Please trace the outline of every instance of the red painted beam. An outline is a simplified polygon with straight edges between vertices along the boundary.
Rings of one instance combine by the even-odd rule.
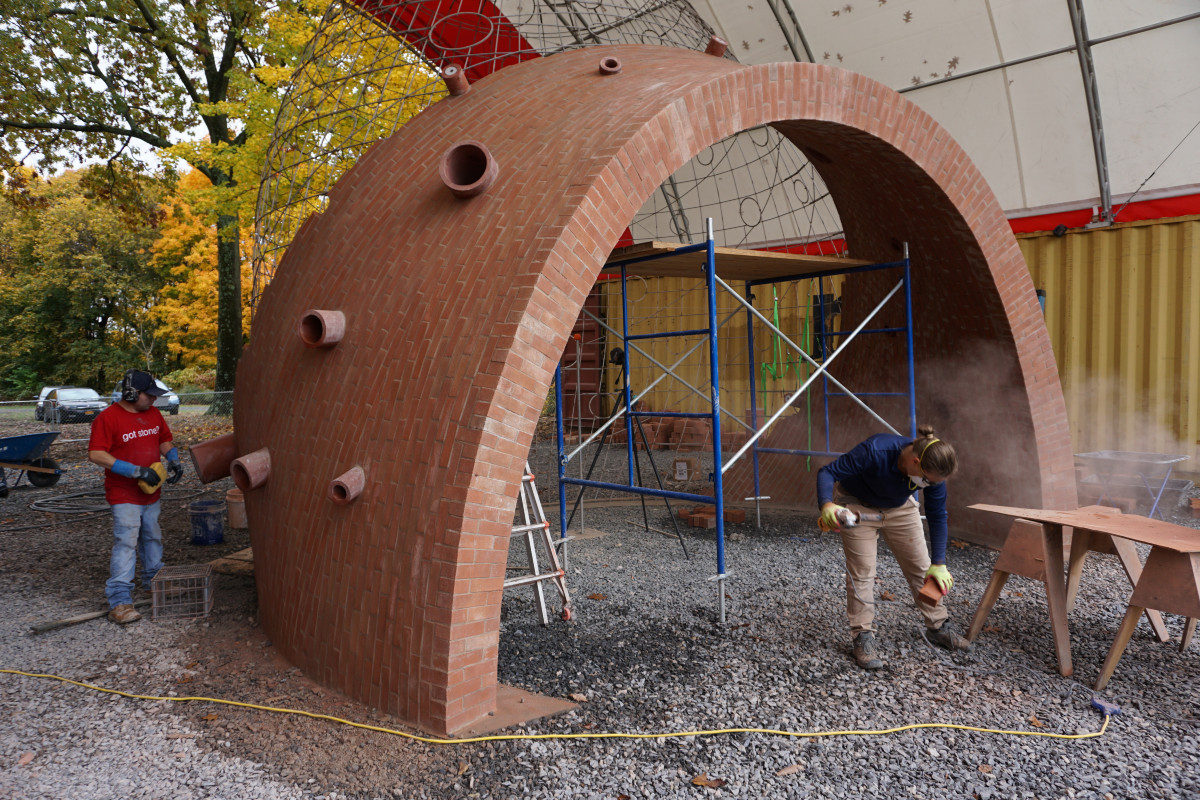
[[[535,49],[490,0],[427,0],[423,2],[397,2],[386,0],[350,0],[360,9],[394,32],[410,46],[439,68],[455,62],[461,66],[469,80],[475,81],[504,67],[539,57]]]

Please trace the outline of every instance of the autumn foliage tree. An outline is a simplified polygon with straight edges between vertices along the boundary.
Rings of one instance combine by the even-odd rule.
[[[109,163],[114,197],[136,198],[141,190],[121,190],[120,179],[144,173],[148,154],[155,151],[187,159],[212,184],[203,201],[216,229],[215,258],[217,281],[217,389],[231,390],[243,342],[241,226],[256,193],[262,157],[278,105],[279,87],[291,72],[315,26],[319,6],[302,0],[215,0],[211,2],[149,0],[0,0],[0,167],[11,173],[21,162],[37,163],[44,171],[63,165],[96,161]]]
[[[163,218],[158,227],[158,237],[152,247],[151,261],[164,277],[164,285],[152,313],[159,335],[163,337],[172,368],[189,367],[205,370],[216,367],[218,274],[215,259],[218,243],[216,228],[196,206],[205,205],[204,196],[212,187],[207,178],[198,171],[188,171],[165,202]],[[242,265],[242,310],[244,327],[249,325],[250,264],[245,260]],[[243,250],[248,248],[252,231],[246,225],[241,232]]]
[[[89,191],[87,171],[74,171],[47,182],[25,173],[24,180],[9,183],[9,190],[0,204],[0,384],[9,396],[28,397],[44,382],[106,387],[131,366],[159,370],[167,353],[156,311],[164,282],[164,271],[152,261],[152,249],[158,234],[161,192],[146,192],[137,210],[128,205],[119,208]]]

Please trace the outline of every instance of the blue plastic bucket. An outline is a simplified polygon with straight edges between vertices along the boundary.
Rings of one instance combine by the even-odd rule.
[[[204,499],[194,501],[189,504],[192,532],[192,544],[197,545],[208,545],[219,544],[223,542],[223,517],[226,507],[224,501],[217,499]]]

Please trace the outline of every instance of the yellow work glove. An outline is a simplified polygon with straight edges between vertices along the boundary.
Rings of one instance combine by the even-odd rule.
[[[929,567],[925,574],[926,578],[932,577],[937,584],[943,595],[948,594],[952,588],[954,583],[952,575],[944,564],[934,564]]]
[[[826,530],[841,531],[842,521],[839,515],[848,510],[844,507],[833,503],[828,503],[822,509],[820,520],[821,526]]]
[[[136,476],[138,480],[138,486],[145,494],[152,494],[159,490],[162,481],[166,475],[166,470],[161,462],[156,462],[148,467],[138,467]]]

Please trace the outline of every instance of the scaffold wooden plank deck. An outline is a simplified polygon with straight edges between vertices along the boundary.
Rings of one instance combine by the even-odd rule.
[[[718,247],[714,249],[719,274],[726,280],[755,280],[816,275],[843,271],[852,267],[869,265],[874,262],[848,258]],[[705,255],[703,251],[674,254],[676,250],[688,246],[683,244],[662,242],[647,242],[615,249],[607,260],[610,265],[634,259],[657,257],[652,260],[630,264],[625,269],[629,275],[703,278]]]

